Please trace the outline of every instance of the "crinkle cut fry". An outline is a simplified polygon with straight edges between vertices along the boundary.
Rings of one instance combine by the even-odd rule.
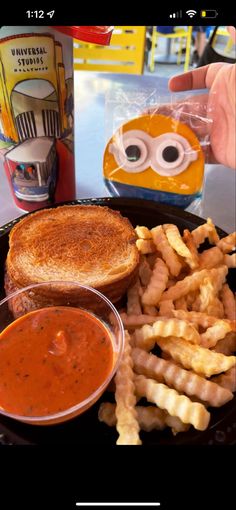
[[[102,402],[100,405],[98,413],[98,418],[100,422],[105,422],[108,426],[112,427],[116,426],[117,421],[115,411],[116,407],[115,403],[106,402]]]
[[[181,280],[164,292],[161,298],[161,301],[168,300],[170,299],[174,301],[179,298],[187,294],[192,291],[194,291],[199,288],[204,279],[208,277],[217,279],[221,282],[221,286],[224,283],[228,270],[227,266],[221,266],[216,269],[209,269],[211,270],[204,269],[200,271],[197,271]],[[220,283],[217,282],[217,287],[220,287]],[[221,278],[219,278],[219,273],[220,275]]]
[[[129,330],[129,329],[133,329],[137,328],[146,324],[150,324],[154,323],[157,319],[157,315],[153,316],[147,314],[135,315],[127,315],[126,313],[122,312],[121,311],[120,316],[122,321],[125,328]]]
[[[236,332],[234,331],[230,331],[232,332],[227,333],[225,337],[217,342],[216,346],[212,349],[214,352],[218,352],[228,356],[236,352]]]
[[[198,293],[200,292],[196,293],[196,296],[191,306],[191,310],[195,312],[200,312],[200,307],[201,303],[200,298],[200,293]],[[186,298],[187,300],[187,297]]]
[[[148,263],[151,270],[152,271],[154,267],[156,259],[158,258],[158,253],[156,250],[155,252],[147,254],[146,257],[146,259]]]
[[[170,273],[174,276],[178,276],[182,268],[182,265],[179,260],[177,255],[173,249],[170,245],[168,241],[162,226],[161,225],[156,227],[151,230],[153,240],[156,246],[156,249],[161,253],[162,257],[169,269]]]
[[[229,320],[236,320],[236,304],[234,296],[228,284],[224,284],[221,291],[221,297],[224,309],[225,315]]]
[[[173,317],[174,305],[173,301],[169,300],[168,300],[161,302],[159,305],[159,316],[166,317]]]
[[[164,224],[163,226],[167,239],[171,246],[178,254],[179,255],[185,258],[189,259],[193,258],[190,251],[183,241],[180,234],[179,230],[177,226],[173,224]]]
[[[135,231],[139,239],[152,239],[152,235],[150,230],[145,226],[136,226]]]
[[[136,241],[136,245],[138,249],[141,253],[145,255],[147,254],[156,252],[156,247],[152,240],[143,239],[139,239]]]
[[[236,390],[236,366],[233,366],[232,368],[227,371],[224,374],[220,374],[220,375],[213,378],[212,379],[213,381],[226,389],[227,389],[232,392],[235,392]]]
[[[174,434],[188,430],[189,426],[181,422],[179,418],[170,416],[166,411],[159,408],[155,406],[136,406],[137,413],[140,429],[144,431],[149,432],[153,430],[163,430],[167,426],[171,427]],[[109,426],[115,426],[116,422],[115,409],[116,405],[112,403],[105,402],[100,405],[99,412],[99,420],[106,423]]]
[[[184,338],[190,342],[195,343],[200,343],[201,339],[199,334],[192,324],[176,319],[169,318],[165,319],[159,318],[151,325],[145,325],[139,330],[135,330],[135,345],[146,350],[152,350],[155,345],[157,337],[168,337],[173,335],[177,337]]]
[[[211,269],[215,267],[220,264],[225,264],[224,260],[224,256],[221,250],[216,246],[215,246],[211,248],[203,251],[199,256],[200,269]]]
[[[188,311],[186,299],[184,296],[180,298],[175,301],[175,309],[178,310],[183,310]],[[162,302],[165,303],[165,302],[166,301]]]
[[[231,254],[233,255],[225,254],[224,257],[224,264],[226,264],[228,268],[236,268],[236,253]]]
[[[231,331],[231,327],[229,323],[226,323],[226,321],[220,320],[217,321],[201,335],[201,344],[203,347],[210,348],[215,347],[218,341],[225,337],[225,335]]]
[[[202,312],[188,311],[186,311],[182,309],[181,310],[177,309],[179,310],[173,310],[173,315],[178,319],[184,320],[192,323],[198,326],[200,326],[206,329],[214,325],[218,320],[218,318],[207,314]],[[228,323],[226,319],[225,321],[227,323]],[[232,325],[230,323],[231,327],[232,329]]]
[[[156,407],[152,406],[145,407],[141,406],[136,406],[136,410],[140,429],[146,431],[150,431],[154,429],[163,430],[166,426],[166,418],[167,412]],[[110,426],[115,426],[117,422],[115,412],[116,404],[107,402],[101,404],[99,410],[99,420],[104,422]]]
[[[186,228],[183,232],[183,239],[186,245],[191,253],[191,259],[186,259],[186,261],[191,268],[192,269],[196,269],[199,265],[199,256],[198,251],[194,242],[191,232],[187,229]]]
[[[139,271],[139,275],[142,285],[147,286],[150,280],[152,273],[152,271],[148,262],[145,256],[146,255],[141,255],[140,260]]]
[[[206,310],[209,315],[212,316],[216,317],[218,319],[223,319],[225,314],[224,313],[224,308],[222,303],[219,298],[215,297],[209,305]]]
[[[208,377],[226,371],[236,364],[236,356],[224,356],[223,354],[214,352],[210,350],[182,339],[174,337],[165,338],[165,339],[158,337],[156,341],[163,351],[168,353],[176,361],[182,364],[183,368],[191,369],[198,374]]]
[[[222,265],[217,268],[213,268],[210,270],[210,276],[215,287],[215,290],[216,294],[220,291],[224,283],[225,283],[226,277],[228,273],[228,268],[226,265]]]
[[[209,424],[210,414],[202,404],[198,403],[194,403],[187,397],[183,395],[179,395],[176,390],[168,388],[167,386],[161,383],[158,383],[152,379],[144,377],[143,375],[134,376],[137,395],[146,397],[148,401],[152,402],[162,409],[166,409],[171,416],[176,416],[184,423],[190,423],[198,430],[205,430]]]
[[[203,243],[208,236],[209,234],[209,227],[206,222],[203,224],[197,227],[191,231],[192,237],[197,248]]]
[[[217,244],[217,246],[221,249],[223,253],[229,253],[235,249],[236,247],[236,232],[233,232],[227,236],[219,240],[219,241]]]
[[[200,305],[200,312],[205,312],[214,299],[215,297],[215,289],[210,277],[206,277],[200,285],[199,299]]]
[[[156,316],[158,315],[157,308],[155,306],[149,305],[143,305],[143,310],[144,314],[151,316]]]
[[[190,429],[190,424],[185,424],[176,416],[172,416],[168,413],[167,412],[166,421],[166,425],[171,428],[173,435],[177,435],[180,432],[184,432]]]
[[[211,218],[207,218],[207,223],[210,228],[208,237],[211,244],[216,244],[218,243],[220,239],[215,226]]]
[[[208,275],[208,271],[207,270],[203,270],[193,273],[193,274],[186,277],[182,280],[177,282],[177,283],[164,292],[162,296],[161,301],[168,300],[172,300],[174,301],[179,298],[184,296],[190,292],[195,290],[198,289],[201,283]]]
[[[137,281],[130,287],[129,288],[127,292],[127,314],[130,315],[134,315],[134,314],[138,315],[142,313],[142,309],[141,307],[139,295],[140,287],[141,287],[139,279],[137,279]]]
[[[117,442],[118,445],[137,445],[142,443],[139,437],[139,426],[137,417],[137,413],[135,409],[136,400],[133,367],[133,363],[131,355],[130,337],[127,331],[125,331],[125,343],[122,358],[115,377],[116,388],[115,397],[117,405],[116,407],[117,429],[119,436]]]
[[[169,272],[167,267],[165,263],[162,259],[158,258],[157,257],[154,267],[149,283],[142,296],[142,301],[143,305],[157,305],[165,289],[168,280]]]
[[[219,387],[210,381],[190,371],[184,369],[175,364],[170,361],[159,358],[153,354],[149,354],[141,349],[135,347],[132,351],[132,355],[135,371],[140,374],[150,377],[175,389],[179,392],[182,392],[191,397],[194,396],[214,407],[220,407],[233,398],[232,393]]]
[[[208,218],[206,223],[203,224],[191,231],[192,235],[192,236],[196,246],[198,248],[200,244],[204,242],[206,238],[208,238],[210,243],[213,244],[217,244],[219,240],[219,236],[218,235],[215,227],[211,219],[209,218]]]

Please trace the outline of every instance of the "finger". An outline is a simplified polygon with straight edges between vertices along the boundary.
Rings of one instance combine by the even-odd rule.
[[[206,164],[219,164],[219,162],[216,158],[212,150],[211,146],[205,151],[204,149],[206,161]]]
[[[234,26],[227,26],[227,29],[231,37],[231,40],[232,38],[234,45],[236,42],[236,30]]]
[[[196,94],[198,95],[186,97],[184,100],[183,98],[179,100],[168,103],[158,104],[154,106],[150,107],[142,112],[143,115],[148,115],[152,116],[157,114],[171,117],[177,121],[185,123],[191,128],[200,139],[204,139],[209,133],[210,129],[210,122],[206,118],[207,112],[208,98],[208,94]]]
[[[228,64],[218,62],[218,63],[210,64],[206,66],[187,72],[183,74],[172,77],[169,81],[169,87],[170,91],[176,91],[174,92],[189,90],[197,89],[210,88],[217,74],[221,67]]]

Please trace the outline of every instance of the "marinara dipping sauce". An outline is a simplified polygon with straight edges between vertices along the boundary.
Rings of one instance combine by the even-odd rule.
[[[11,323],[0,335],[0,406],[3,411],[16,415],[24,417],[46,417],[57,414],[76,406],[87,398],[101,386],[112,371],[115,357],[111,334],[105,325],[97,317],[82,309],[63,306],[53,306],[30,312]],[[65,420],[80,412],[76,412],[56,419],[52,422]]]

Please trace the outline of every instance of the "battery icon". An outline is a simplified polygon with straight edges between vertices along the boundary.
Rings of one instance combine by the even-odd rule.
[[[215,10],[204,10],[200,11],[200,16],[203,18],[216,18],[218,16],[218,12]]]

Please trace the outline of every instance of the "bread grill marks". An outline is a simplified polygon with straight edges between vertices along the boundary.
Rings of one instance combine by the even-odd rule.
[[[11,231],[9,241],[10,247],[6,261],[7,281],[5,287],[6,293],[9,293],[9,286],[19,289],[31,284],[54,280],[78,282],[98,289],[115,303],[120,299],[136,276],[139,262],[139,255],[135,244],[136,236],[133,228],[128,219],[123,217],[120,213],[105,207],[89,205],[72,205],[38,211],[21,220]]]

